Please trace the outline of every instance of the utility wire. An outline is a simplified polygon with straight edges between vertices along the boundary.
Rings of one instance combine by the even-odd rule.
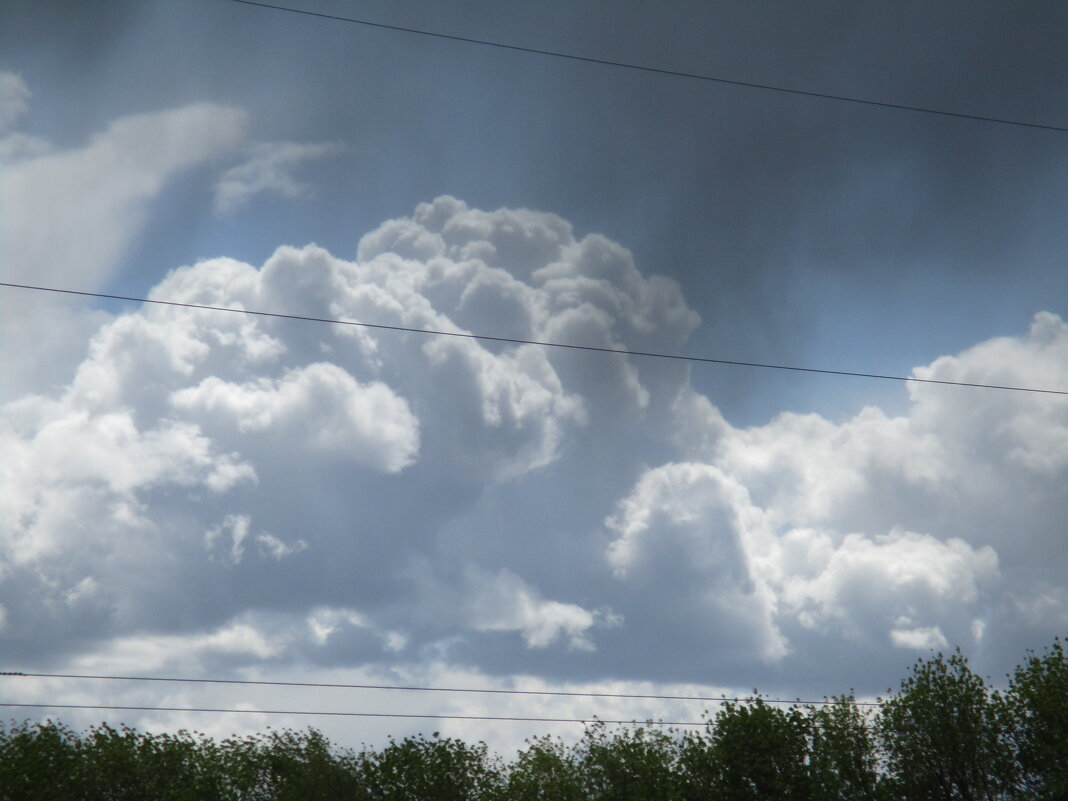
[[[692,79],[734,86],[918,113],[1068,133],[1068,127],[950,111],[940,109],[879,101],[733,79],[604,59],[437,32],[423,29],[392,25],[356,18],[329,14],[250,0],[231,0],[239,4],[404,33],[470,44],[612,67],[646,72],[673,77]]]
[[[67,704],[19,703],[3,702],[0,707],[17,708],[161,712],[227,713],[246,714],[318,716],[376,718],[524,722],[547,723],[603,723],[617,725],[641,724],[646,725],[702,727],[707,725],[707,721],[645,721],[614,719],[603,719],[598,717],[582,718],[569,718],[502,716],[398,713],[245,709],[190,707],[135,706]]]
[[[675,360],[697,363],[723,365],[905,382],[1068,396],[1068,390],[1061,390],[933,379],[914,377],[752,362],[606,347],[515,338],[464,332],[437,330],[367,322],[189,303],[7,282],[0,282],[0,286],[12,288],[191,309],[233,313],[272,318],[361,327],[365,328],[513,344]]]
[[[191,683],[341,689],[381,690],[533,696],[682,701],[717,702],[745,702],[751,699],[739,697],[662,695],[650,694],[593,692],[439,687],[282,681],[198,678],[157,677],[36,673],[9,671],[0,671],[0,676],[69,679],[113,680],[132,681]],[[778,704],[835,705],[836,701],[825,699],[817,701],[787,700],[762,698],[761,702]],[[853,702],[858,706],[882,706],[879,702]]]
[[[60,709],[77,710],[159,712],[188,712],[199,713],[283,715],[359,718],[414,719],[446,721],[452,720],[498,722],[605,724],[627,726],[631,725],[685,727],[707,727],[713,723],[712,718],[701,721],[679,721],[623,719],[607,719],[596,716],[585,718],[571,718],[438,714],[287,710],[243,709],[199,707],[136,706],[114,705],[57,704],[1,702],[0,708]],[[825,724],[813,723],[813,729],[826,730]]]

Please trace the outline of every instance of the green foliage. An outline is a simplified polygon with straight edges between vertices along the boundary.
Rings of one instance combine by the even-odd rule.
[[[317,731],[298,732],[288,731],[275,731],[243,741],[229,741],[230,754],[245,764],[245,782],[232,787],[231,791],[241,798],[262,798],[274,801],[326,801],[337,798],[361,798],[361,782],[353,769],[355,760],[346,752],[335,753],[327,739]]]
[[[528,741],[528,747],[520,751],[508,772],[507,782],[502,797],[511,801],[582,801],[586,798],[582,770],[576,760],[574,753],[558,739],[543,737]]]
[[[81,767],[78,737],[74,732],[60,724],[48,721],[42,724],[16,723],[0,728],[0,800],[5,801],[63,801],[77,798]]]
[[[604,724],[598,723],[588,727],[578,747],[578,762],[585,790],[585,798],[597,801],[670,801],[677,797],[677,781],[674,740],[669,733],[644,727],[630,728],[609,732]]]
[[[811,730],[809,765],[813,801],[867,801],[880,798],[877,748],[868,717],[858,706],[853,695],[836,697],[831,704],[808,710]]]
[[[472,746],[454,738],[441,738],[436,732],[429,738],[419,736],[398,742],[393,740],[380,752],[363,752],[358,759],[362,783],[368,798],[384,801],[424,801],[429,798],[438,801],[480,801],[493,798],[501,783],[500,769],[488,755],[487,746],[483,743]]]
[[[758,696],[741,704],[727,703],[718,712],[706,731],[707,745],[705,760],[706,787],[712,797],[724,801],[761,801],[768,798],[785,799],[810,799],[811,783],[807,766],[809,722],[801,709],[797,707],[786,709],[768,704]]]
[[[127,727],[116,730],[105,724],[90,730],[80,743],[80,753],[83,769],[79,784],[84,798],[104,798],[116,801],[133,801],[141,799],[187,799],[203,798],[212,787],[200,765],[200,752],[191,736],[184,732],[173,735],[151,735],[139,733]]]
[[[964,656],[957,650],[947,660],[942,654],[916,662],[897,695],[884,702],[877,723],[878,734],[886,757],[890,784],[896,795],[917,801],[983,801],[1002,798],[1012,784],[1011,756],[1002,736],[1000,714],[984,681],[971,671]]]
[[[1008,690],[1001,700],[1004,706],[1006,738],[1015,756],[1018,784],[1018,797],[1039,800],[1068,799],[1068,663],[1062,642],[1057,638],[1050,649],[1041,656],[1031,653],[1025,663],[1017,667],[1011,679]]]
[[[45,799],[52,801],[103,799],[122,801],[126,799],[157,799],[173,801],[223,797],[220,790],[227,778],[210,754],[211,742],[183,731],[176,734],[149,735],[124,727],[118,730],[106,725],[91,728],[81,737],[62,725],[49,721],[42,724],[14,724],[0,731],[0,797],[3,801]]]

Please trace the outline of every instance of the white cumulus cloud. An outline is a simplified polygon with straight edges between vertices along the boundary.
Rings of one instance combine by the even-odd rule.
[[[544,599],[517,576],[505,570],[493,576],[478,576],[475,582],[477,589],[470,601],[475,629],[479,631],[518,631],[529,648],[543,649],[559,640],[564,640],[569,648],[584,651],[596,650],[589,636],[590,630],[596,626],[617,625],[620,621],[618,617],[603,610],[590,611],[576,604]]]
[[[190,642],[203,665],[309,662],[321,670],[370,666],[382,671],[465,664],[495,675],[547,672],[626,680],[719,682],[744,687],[795,677],[817,691],[890,680],[913,650],[1051,635],[1068,616],[1063,586],[1067,405],[1059,396],[917,385],[899,416],[871,406],[842,421],[789,412],[747,429],[734,426],[690,384],[686,364],[504,342],[150,305],[98,323],[81,362],[56,386],[1,406],[0,591],[7,641],[42,661],[117,657],[162,643]],[[598,235],[581,236],[554,214],[524,209],[479,210],[444,196],[365,235],[351,260],[314,246],[278,248],[261,266],[219,257],[176,268],[152,289],[153,299],[296,314],[396,327],[678,353],[699,321],[674,281],[641,273],[625,248]],[[1067,384],[1068,326],[1053,314],[1039,314],[1023,336],[990,340],[916,370],[918,376],[1057,387]]]
[[[606,561],[623,581],[645,576],[661,585],[656,603],[665,615],[678,615],[677,594],[692,594],[691,627],[717,631],[721,645],[730,639],[722,630],[725,607],[752,621],[750,631],[764,631],[764,642],[779,642],[778,657],[804,658],[826,648],[871,655],[889,647],[919,649],[990,642],[992,631],[1009,640],[1025,629],[1035,636],[1054,636],[1068,609],[1056,591],[1065,568],[1062,521],[1067,510],[1062,488],[1068,473],[1065,440],[1068,404],[1061,395],[910,385],[911,407],[896,418],[872,406],[839,423],[814,414],[783,413],[762,426],[731,428],[702,398],[680,397],[674,440],[685,458],[646,471],[607,522],[616,537],[605,550]],[[1068,385],[1068,326],[1054,314],[1038,313],[1027,336],[993,339],[914,371],[919,378],[1057,389]],[[1046,608],[1045,621],[1025,610]]]
[[[335,453],[394,472],[411,464],[417,456],[419,439],[418,422],[405,401],[379,381],[363,386],[337,365],[326,363],[314,363],[287,372],[277,379],[264,378],[240,384],[227,382],[215,376],[209,376],[195,386],[176,391],[171,397],[171,404],[186,413],[222,415],[222,424],[235,425],[241,433],[267,431],[290,445],[296,440],[316,449]]]

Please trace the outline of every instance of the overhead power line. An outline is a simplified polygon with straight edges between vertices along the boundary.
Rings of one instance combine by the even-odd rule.
[[[185,707],[105,705],[24,703],[2,702],[0,707],[18,708],[121,711],[218,713],[342,717],[447,720],[522,722],[547,723],[577,723],[588,724],[597,722],[616,725],[628,725],[635,724],[669,726],[703,727],[707,725],[707,721],[680,721],[605,719],[597,717],[583,718],[570,718],[436,714],[359,712],[332,711],[282,710]]]
[[[1062,390],[934,379],[904,376],[764,363],[596,346],[525,339],[467,332],[449,331],[266,311],[198,304],[7,282],[0,282],[0,286],[11,288],[190,309],[233,313],[270,318],[359,327],[373,329],[484,341],[640,357],[667,359],[703,364],[711,364],[894,381],[1067,396],[1068,390]]]
[[[605,59],[438,32],[424,29],[393,25],[362,19],[313,11],[251,0],[231,0],[239,4],[397,32],[469,44],[599,65],[651,73],[671,77],[692,79],[726,85],[802,96],[925,114],[1068,133],[1068,127],[951,111],[934,108],[894,103],[734,79]]]
[[[606,724],[627,726],[632,725],[645,726],[649,725],[679,727],[707,727],[713,723],[712,718],[700,721],[667,721],[663,720],[611,719],[594,716],[582,718],[473,715],[332,711],[251,709],[120,705],[60,704],[0,702],[0,708],[55,709],[106,711],[168,712],[312,716],[321,717],[350,718],[415,719],[442,721],[471,721],[494,722]],[[813,728],[826,730],[826,725],[815,723]]]
[[[35,673],[11,671],[0,671],[0,676],[64,679],[114,680],[129,681],[292,687],[336,689],[380,690],[503,695],[644,700],[689,701],[722,703],[727,702],[740,703],[751,699],[739,697],[713,696],[691,696],[651,694],[567,691],[499,689],[493,688],[466,688],[363,684],[228,679],[69,674]],[[836,701],[825,699],[817,701],[788,700],[761,698],[764,703],[817,705],[834,705]],[[881,706],[879,702],[853,702],[860,706]]]

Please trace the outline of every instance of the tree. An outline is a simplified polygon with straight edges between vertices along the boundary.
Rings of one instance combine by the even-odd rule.
[[[211,771],[206,769],[198,743],[188,732],[156,735],[138,732],[126,726],[117,729],[105,724],[90,728],[81,738],[78,745],[83,766],[79,782],[81,798],[104,798],[114,801],[152,799],[175,801],[193,800],[218,794]]]
[[[471,746],[460,740],[440,737],[436,731],[429,739],[421,735],[407,738],[399,742],[391,739],[388,745],[379,752],[364,752],[358,757],[364,787],[369,791],[368,798],[384,801],[424,801],[429,798],[438,801],[480,801],[493,798],[501,785],[501,775],[484,742]]]
[[[26,722],[0,726],[0,801],[62,801],[79,798],[78,790],[82,759],[79,753],[77,734],[61,724],[47,721],[38,725]]]
[[[1017,666],[1002,701],[1005,713],[1004,730],[1015,759],[1017,771],[1018,797],[1039,800],[1068,799],[1068,661],[1059,637],[1041,657],[1032,653],[1023,665]]]
[[[716,714],[704,734],[687,736],[683,742],[680,768],[684,778],[684,794],[687,799],[721,799],[725,801],[760,801],[771,798],[807,801],[811,796],[811,781],[807,767],[809,723],[800,708],[784,709],[768,704],[758,696],[740,704],[727,702]]]
[[[364,799],[369,797],[359,777],[355,758],[349,753],[336,750],[327,738],[315,729],[297,732],[289,730],[273,731],[258,738],[257,760],[271,801],[331,801],[338,798]]]
[[[609,733],[603,723],[597,723],[587,728],[578,747],[580,769],[585,788],[585,797],[594,801],[671,801],[677,797],[677,775],[675,767],[675,741],[668,733],[648,727],[626,728]]]
[[[502,796],[510,801],[584,801],[583,778],[572,751],[559,740],[547,736],[527,741],[529,746],[520,752],[509,770],[506,789]]]
[[[896,695],[884,701],[877,723],[878,736],[885,755],[893,795],[913,801],[990,801],[1003,797],[1012,785],[1012,762],[1000,730],[999,712],[984,681],[969,668],[966,658],[957,650],[947,659],[941,653],[915,664]]]
[[[809,766],[814,801],[868,801],[879,797],[878,755],[873,733],[867,716],[861,711],[852,695],[835,697],[831,704],[809,709],[811,732]]]

